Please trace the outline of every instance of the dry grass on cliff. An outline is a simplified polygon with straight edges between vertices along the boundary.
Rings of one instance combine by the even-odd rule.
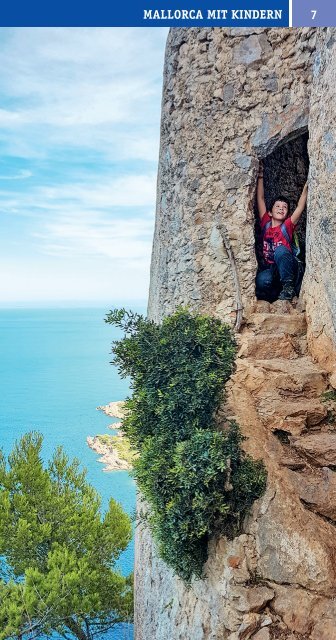
[[[137,452],[131,446],[129,439],[125,436],[117,435],[112,435],[105,434],[97,436],[100,443],[108,447],[117,451],[120,458],[125,461],[132,467],[137,456]]]

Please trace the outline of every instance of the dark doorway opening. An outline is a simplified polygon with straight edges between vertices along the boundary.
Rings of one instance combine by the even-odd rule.
[[[293,213],[300,197],[304,185],[307,179],[309,166],[308,145],[308,132],[295,137],[285,140],[270,154],[263,159],[264,173],[264,186],[266,207],[268,212],[273,200],[279,196],[285,196],[290,201],[290,212]],[[296,232],[300,248],[300,253],[299,257],[305,269],[306,221],[306,209],[301,216],[296,228]],[[263,267],[262,252],[262,238],[257,207],[255,202],[255,212],[256,224],[255,228],[256,246],[256,254],[259,267]]]

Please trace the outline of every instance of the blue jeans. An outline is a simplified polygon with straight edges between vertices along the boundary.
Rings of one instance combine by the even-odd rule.
[[[297,261],[292,252],[286,246],[282,245],[276,248],[274,252],[274,263],[263,269],[258,271],[256,279],[256,295],[258,299],[265,300],[269,302],[273,302],[278,299],[283,286],[288,285],[295,287],[297,283],[298,270]]]

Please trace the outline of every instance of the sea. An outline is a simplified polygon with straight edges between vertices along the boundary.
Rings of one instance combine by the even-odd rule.
[[[97,308],[82,307],[76,308],[1,308],[0,314],[0,445],[6,454],[10,452],[15,441],[25,433],[32,430],[38,431],[44,435],[43,457],[47,460],[57,445],[62,446],[70,458],[76,457],[87,471],[88,481],[97,489],[102,499],[102,509],[106,509],[110,496],[119,501],[127,513],[133,516],[135,508],[135,484],[133,478],[125,471],[103,472],[103,465],[98,462],[98,455],[89,448],[86,441],[87,437],[111,432],[108,426],[118,421],[97,410],[97,406],[124,399],[130,393],[129,380],[120,378],[116,367],[111,365],[111,343],[122,336],[120,330],[103,321],[110,308],[108,306]],[[120,625],[101,637],[105,640],[130,640],[134,637],[132,625]],[[119,559],[119,567],[123,574],[127,574],[133,570],[134,546],[132,542]],[[130,308],[145,314],[145,306],[138,303]],[[58,636],[52,635],[53,640],[57,640]]]

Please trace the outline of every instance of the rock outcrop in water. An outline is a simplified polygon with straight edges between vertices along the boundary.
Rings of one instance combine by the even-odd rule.
[[[105,465],[102,471],[107,471],[132,470],[132,462],[134,455],[131,451],[128,439],[126,438],[121,430],[122,426],[122,422],[109,424],[109,428],[118,432],[115,436],[104,435],[88,436],[87,443],[90,448],[101,456],[98,461]],[[97,410],[103,411],[107,415],[121,420],[124,416],[124,401],[115,401],[106,405],[98,406]]]
[[[216,315],[240,328],[236,371],[228,386],[228,406],[247,438],[245,446],[251,455],[264,458],[269,478],[266,494],[255,504],[241,535],[230,542],[225,537],[212,541],[204,578],[187,589],[157,556],[148,530],[138,527],[136,543],[136,640],[273,640],[336,640],[336,403],[324,402],[326,390],[336,387],[335,193],[335,119],[336,29],[171,29],[167,44],[163,97],[156,225],[153,249],[149,313],[156,321],[182,303]],[[306,270],[299,304],[256,302],[254,292],[256,268],[254,200],[258,160],[264,159],[266,193],[285,192],[294,204],[308,172],[309,191],[307,213],[299,231],[305,244]]]
[[[111,441],[111,436],[101,436],[87,436],[87,445],[101,457],[97,460],[104,465],[103,471],[107,472],[112,471],[132,470],[132,465],[124,458],[120,455],[117,439],[122,442],[122,435],[114,436],[114,441]]]

